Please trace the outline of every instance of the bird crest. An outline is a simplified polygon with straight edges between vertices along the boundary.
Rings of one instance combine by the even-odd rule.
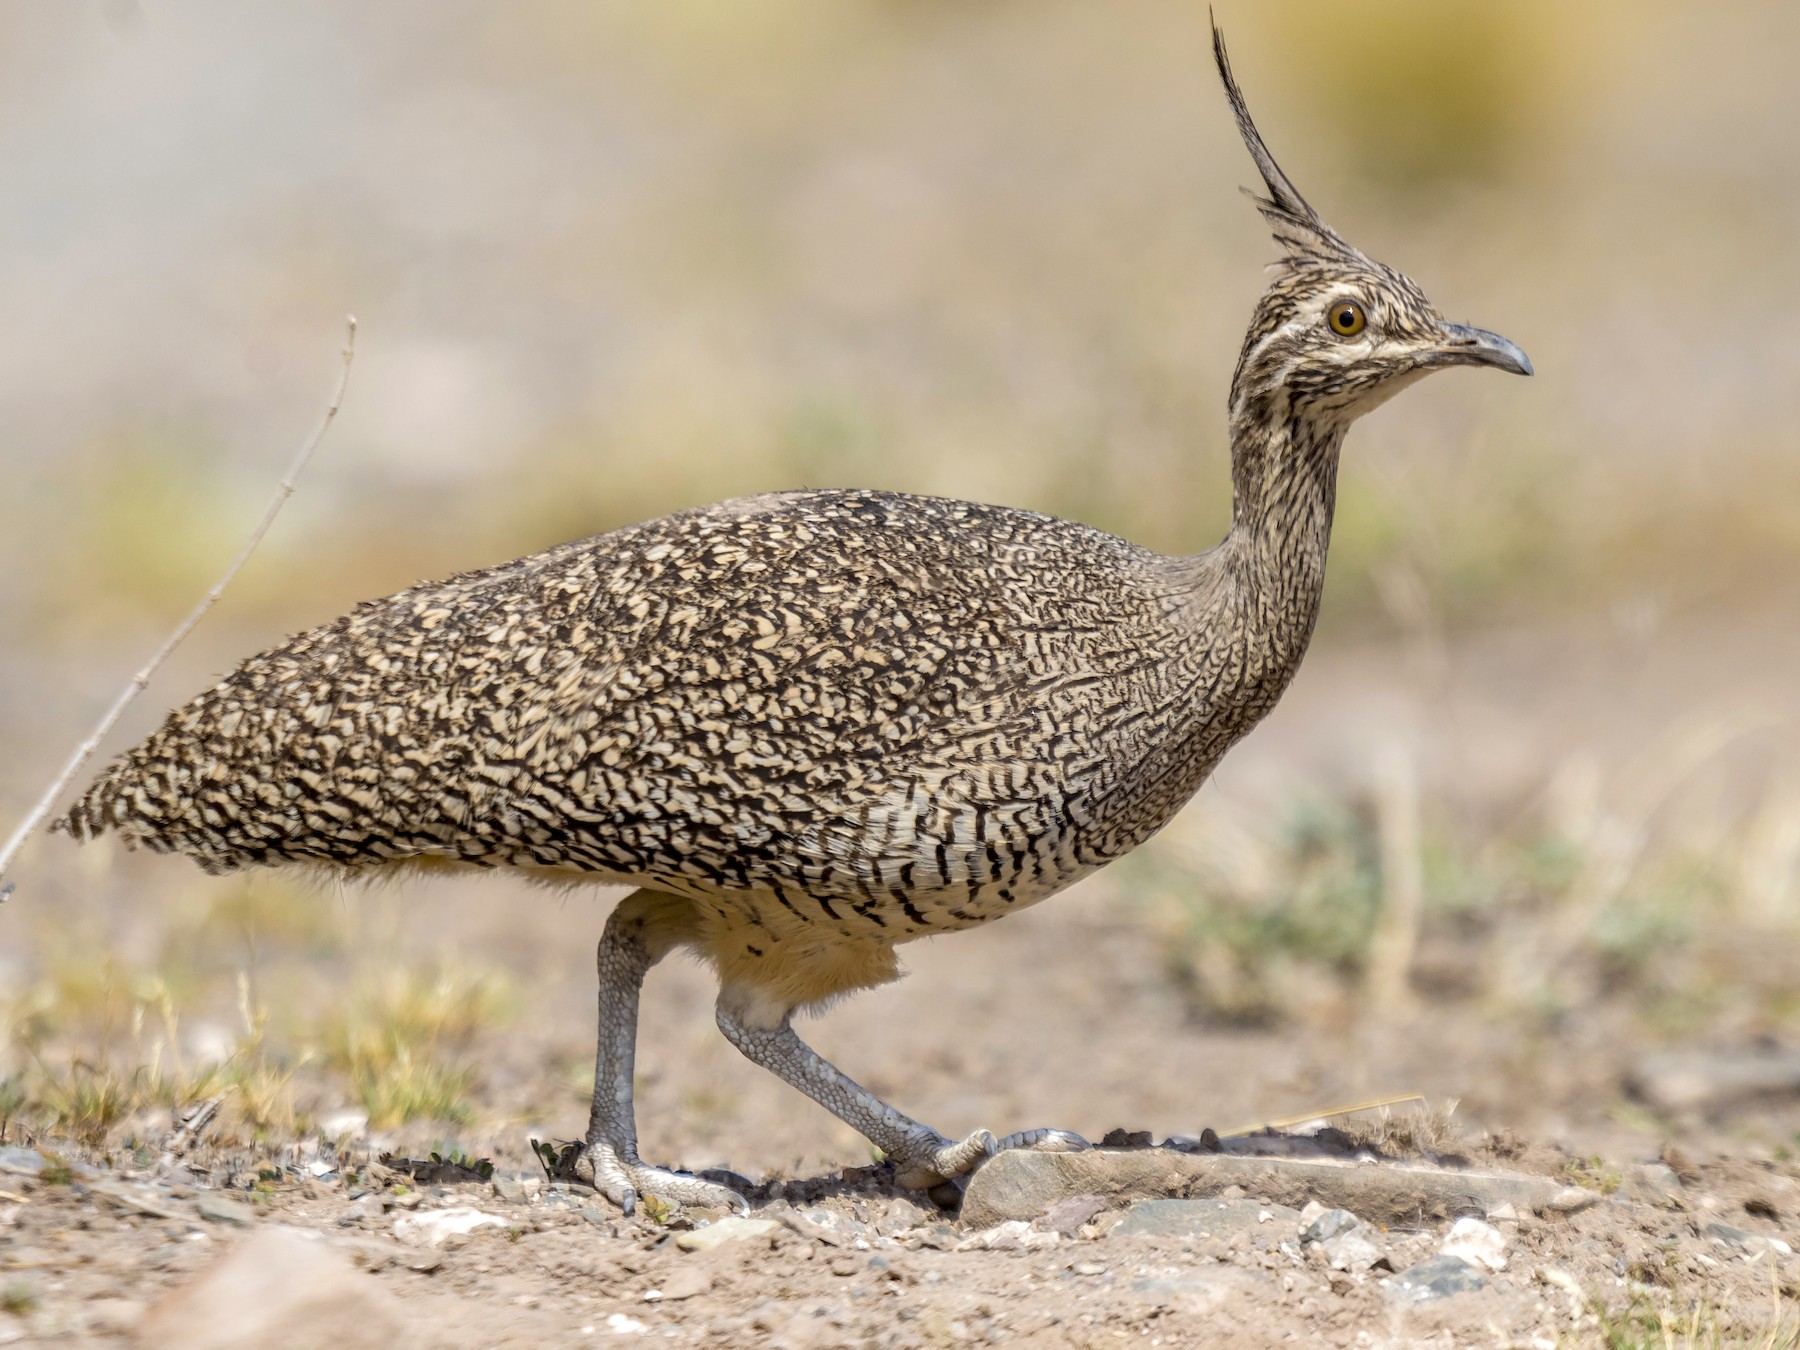
[[[1362,262],[1366,257],[1322,220],[1274,159],[1256,126],[1231,69],[1223,36],[1215,20],[1212,24],[1213,53],[1238,130],[1266,185],[1268,197],[1260,196],[1249,188],[1243,189],[1269,223],[1275,240],[1289,257],[1329,257]]]

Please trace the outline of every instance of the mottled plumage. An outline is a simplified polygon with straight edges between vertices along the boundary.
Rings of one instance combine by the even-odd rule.
[[[795,1007],[894,976],[894,944],[988,921],[1045,898],[1145,841],[1191,796],[1227,749],[1275,704],[1306,650],[1321,596],[1339,450],[1350,421],[1433,367],[1462,362],[1530,372],[1521,351],[1494,335],[1444,322],[1411,280],[1358,252],[1319,219],[1264,149],[1215,43],[1231,104],[1270,194],[1258,202],[1285,254],[1253,317],[1231,388],[1234,524],[1221,545],[1196,557],[1168,558],[1082,525],[1003,507],[871,491],[782,492],[685,512],[380,600],[249,660],[110,767],[61,823],[80,838],[113,829],[130,844],[187,854],[211,872],[283,862],[359,870],[397,864],[498,866],[643,888],[616,910],[600,949],[602,1038],[585,1166],[613,1198],[719,1199],[717,1186],[639,1163],[629,1097],[638,982],[664,951],[685,944],[711,959],[721,973],[720,1025],[740,1048],[865,1131],[918,1184],[959,1174],[996,1146],[983,1131],[956,1145],[887,1107],[811,1053],[788,1026]],[[1019,1146],[1076,1147],[1074,1136],[1040,1132],[1006,1141]]]

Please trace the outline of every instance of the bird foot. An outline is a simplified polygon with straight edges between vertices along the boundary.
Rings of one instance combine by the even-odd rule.
[[[961,1142],[954,1143],[933,1131],[926,1132],[908,1145],[907,1149],[889,1155],[894,1165],[896,1184],[909,1189],[929,1190],[944,1182],[964,1175],[995,1152],[997,1145],[994,1135],[988,1130],[977,1130]]]
[[[624,1156],[608,1144],[589,1140],[574,1162],[575,1174],[617,1205],[625,1216],[633,1215],[640,1197],[653,1197],[667,1204],[731,1208],[741,1214],[750,1212],[748,1202],[737,1190],[693,1174],[647,1165],[633,1157]]]

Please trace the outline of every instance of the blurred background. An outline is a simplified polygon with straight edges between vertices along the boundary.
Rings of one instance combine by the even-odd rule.
[[[262,551],[108,744],[114,752],[247,653],[381,593],[704,501],[787,486],[865,485],[1004,502],[1075,517],[1169,552],[1209,547],[1228,522],[1225,386],[1272,247],[1238,186],[1254,180],[1210,67],[1205,6],[1181,0],[760,0],[234,3],[230,0],[10,0],[0,15],[0,821],[9,830],[133,669],[223,568],[330,393],[348,311],[362,322],[345,412]],[[1414,1091],[1484,1128],[1640,1153],[1673,1136],[1769,1155],[1800,1148],[1800,687],[1800,348],[1792,339],[1800,280],[1800,9],[1782,0],[1443,3],[1439,0],[1219,2],[1241,82],[1282,165],[1348,239],[1417,278],[1445,313],[1517,339],[1539,368],[1532,382],[1457,372],[1405,394],[1350,438],[1320,639],[1286,701],[1158,841],[1070,894],[1007,923],[906,952],[915,975],[814,1023],[821,1049],[940,1128],[1223,1129]],[[592,1069],[592,952],[609,896],[535,891],[497,877],[333,891],[270,876],[209,880],[183,863],[37,840],[0,915],[0,1115],[109,1143],[189,1097],[229,1090],[232,1127],[274,1145],[310,1129],[519,1152],[527,1123],[578,1135]],[[866,1161],[859,1139],[730,1052],[712,1028],[707,978],[685,965],[652,978],[640,1065],[646,1155],[765,1173]]]

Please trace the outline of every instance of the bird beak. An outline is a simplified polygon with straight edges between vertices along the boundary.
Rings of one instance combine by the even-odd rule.
[[[1438,364],[1465,364],[1490,366],[1529,377],[1534,371],[1531,361],[1523,350],[1511,341],[1493,332],[1461,324],[1445,323],[1443,327],[1444,337],[1433,353]]]

